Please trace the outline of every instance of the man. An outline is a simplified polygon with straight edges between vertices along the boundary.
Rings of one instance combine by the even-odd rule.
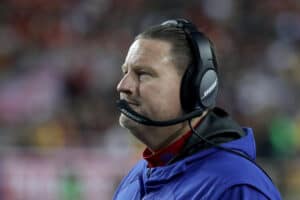
[[[113,199],[118,200],[157,199],[171,200],[210,199],[214,200],[219,199],[263,199],[276,200],[281,198],[279,193],[268,176],[255,162],[255,144],[251,128],[242,128],[230,118],[226,112],[214,106],[218,85],[217,65],[211,42],[188,21],[179,19],[180,20],[170,20],[160,25],[155,26],[138,35],[129,49],[126,59],[122,66],[123,76],[117,87],[121,99],[118,104],[121,113],[119,121],[121,126],[127,129],[136,137],[147,146],[143,153],[143,157],[122,181],[115,194]]]

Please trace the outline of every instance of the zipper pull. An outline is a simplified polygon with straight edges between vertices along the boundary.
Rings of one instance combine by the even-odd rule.
[[[150,178],[152,170],[152,168],[148,168],[147,172],[146,176],[147,174],[147,178]]]

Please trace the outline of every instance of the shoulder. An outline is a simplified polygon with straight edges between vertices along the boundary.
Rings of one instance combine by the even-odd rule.
[[[140,161],[136,163],[128,173],[123,179],[120,184],[120,186],[126,184],[126,183],[130,183],[134,181],[140,177],[140,175],[141,177],[143,172],[146,168],[146,162],[144,160],[140,160]]]
[[[270,183],[271,181],[265,173],[258,166],[254,161],[251,161],[239,155],[233,153],[227,152],[221,150],[211,154],[206,157],[199,160],[195,160],[190,166],[190,169],[188,173],[192,173],[196,177],[209,177],[213,179],[220,184],[225,185],[246,184]]]
[[[266,200],[271,200],[269,199],[275,200],[279,200],[281,199],[280,194],[275,192],[270,195],[271,194],[265,194],[255,187],[254,187],[251,185],[235,185],[230,188],[229,188],[222,193],[221,196],[223,200],[228,199],[241,199],[245,200],[247,199]]]
[[[139,186],[139,179],[143,176],[143,172],[146,168],[146,163],[144,160],[140,160],[129,172],[121,181],[115,192],[115,196],[114,199],[118,196],[120,195],[121,191],[125,189],[126,188],[133,188],[134,190],[138,190]],[[132,193],[138,193],[133,191],[132,191]],[[130,195],[132,195],[131,193]]]
[[[242,192],[247,191],[250,193],[260,194],[267,197],[280,196],[276,188],[272,182],[266,174],[257,166],[255,162],[252,162],[243,157],[229,152],[217,151],[199,160],[195,160],[191,164],[186,171],[182,184],[191,183],[195,186],[193,190],[203,190],[205,195],[214,196],[217,200],[225,191],[231,191],[230,188],[235,188],[234,192],[238,191]],[[279,198],[273,198],[276,199],[281,199]]]

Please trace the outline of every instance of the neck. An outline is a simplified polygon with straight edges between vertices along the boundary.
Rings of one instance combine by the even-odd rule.
[[[178,127],[172,127],[171,132],[169,126],[169,131],[163,128],[157,128],[157,130],[158,131],[149,133],[153,135],[153,143],[149,143],[147,144],[145,143],[148,148],[152,151],[154,152],[161,149],[165,148],[173,143],[190,130],[190,128],[188,124],[188,122],[184,122],[178,125],[173,125]],[[194,126],[202,119],[204,115],[200,116],[202,117],[199,117],[192,119],[191,124],[192,122],[192,126]]]
[[[188,124],[185,122],[183,122],[181,127],[180,127],[171,134],[166,134],[164,135],[169,136],[165,138],[155,145],[151,146],[153,147],[148,146],[152,151],[156,151],[165,147],[169,146],[171,144],[183,135],[187,130]],[[164,134],[163,132],[162,134]]]

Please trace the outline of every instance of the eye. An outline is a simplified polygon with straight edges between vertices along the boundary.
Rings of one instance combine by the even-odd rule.
[[[151,77],[151,74],[149,72],[143,71],[138,71],[137,74],[139,78],[140,82],[141,80],[145,80]]]
[[[149,75],[149,73],[142,71],[140,71],[136,74],[138,74],[138,76]]]

